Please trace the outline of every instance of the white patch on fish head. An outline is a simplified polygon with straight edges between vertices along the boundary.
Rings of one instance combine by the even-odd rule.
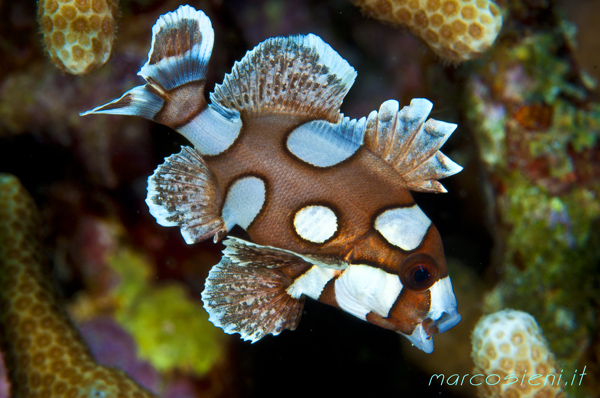
[[[335,282],[335,292],[336,300],[341,309],[361,319],[365,320],[368,313],[373,311],[383,317],[387,317],[390,310],[396,301],[402,289],[402,285],[398,276],[384,271],[378,268],[367,265],[357,264],[351,264]]]
[[[413,345],[427,353],[432,353],[434,348],[433,341],[433,335],[445,332],[460,322],[461,318],[457,311],[457,304],[450,279],[447,275],[433,284],[429,289],[431,300],[430,309],[425,320],[418,324],[411,335],[400,333],[407,337]]]
[[[461,316],[457,313],[457,302],[453,290],[451,281],[449,276],[446,276],[433,284],[430,289],[431,299],[430,311],[429,312],[427,318],[433,320],[433,325],[438,329],[437,333],[443,333],[456,325],[461,320]]]
[[[430,220],[421,210],[416,204],[411,207],[397,208],[390,209],[385,211],[378,216],[375,221],[374,227],[389,243],[406,251],[410,251],[415,249],[420,245],[428,230],[431,224]]]

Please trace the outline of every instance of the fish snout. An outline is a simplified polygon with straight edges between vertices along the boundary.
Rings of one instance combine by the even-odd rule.
[[[431,336],[435,334],[443,333],[453,327],[459,323],[462,317],[457,311],[456,308],[452,308],[449,312],[443,312],[441,316],[435,320],[428,318],[423,322],[423,326],[424,330],[427,334]]]
[[[411,335],[407,336],[414,346],[427,353],[433,353],[433,335],[445,332],[453,327],[460,322],[462,316],[458,313],[456,299],[453,291],[451,282],[449,277],[445,277],[435,283],[430,287],[431,300],[430,309],[424,321],[417,326]]]

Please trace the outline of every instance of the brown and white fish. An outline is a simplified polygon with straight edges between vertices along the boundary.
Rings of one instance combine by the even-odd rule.
[[[204,97],[205,76],[213,45],[213,31],[207,15],[187,5],[160,17],[154,27],[149,59],[139,73],[148,83],[131,89],[120,98],[85,113],[137,115],[174,128],[192,143],[168,158],[149,179],[147,200],[151,213],[162,226],[179,226],[186,242],[190,244],[212,237],[219,242],[235,224],[246,230],[252,242],[228,236],[222,260],[210,270],[202,298],[211,321],[228,333],[239,333],[243,339],[254,341],[297,327],[306,296],[336,307],[357,317],[406,336],[416,346],[427,353],[433,352],[432,336],[456,325],[460,320],[438,230],[414,202],[409,191],[446,192],[437,179],[457,173],[462,168],[438,151],[457,125],[426,118],[433,107],[427,99],[415,99],[401,110],[397,101],[386,101],[366,118],[350,119],[338,111],[357,74],[353,68],[319,37],[311,34],[267,39],[245,55],[210,96],[210,104]]]

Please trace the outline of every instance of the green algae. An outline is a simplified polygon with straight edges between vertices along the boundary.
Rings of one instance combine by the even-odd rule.
[[[208,316],[198,300],[192,300],[182,286],[173,282],[157,285],[152,285],[153,275],[151,262],[141,254],[129,249],[120,249],[109,257],[109,264],[119,275],[120,281],[113,292],[117,307],[115,317],[133,337],[138,345],[140,356],[148,361],[158,370],[162,372],[178,369],[186,371],[192,371],[199,375],[205,375],[223,356],[222,333],[208,321]]]
[[[489,183],[495,195],[490,207],[494,213],[497,256],[491,261],[501,275],[500,283],[485,297],[484,312],[492,312],[506,308],[520,309],[534,315],[563,368],[574,369],[584,364],[586,352],[590,350],[598,331],[598,317],[600,283],[597,276],[600,259],[600,183],[598,179],[600,168],[598,153],[600,145],[600,104],[590,99],[586,79],[578,79],[578,72],[565,51],[564,26],[530,35],[516,42],[506,42],[492,51],[490,62],[477,64],[472,71],[467,90],[468,115],[476,141],[480,157],[489,175]],[[584,389],[571,388],[568,394],[578,397],[587,394]]]

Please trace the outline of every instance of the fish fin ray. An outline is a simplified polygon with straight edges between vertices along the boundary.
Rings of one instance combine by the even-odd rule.
[[[163,99],[153,90],[147,84],[142,86],[138,86],[128,91],[120,97],[105,104],[84,112],[80,113],[80,116],[86,116],[92,114],[105,114],[126,115],[139,116],[151,120],[160,110],[164,103]]]
[[[432,119],[426,120],[432,108],[432,104],[427,99],[412,99],[411,104],[399,110],[399,105],[397,101],[391,100],[384,102],[378,111],[372,111],[367,120],[364,141],[366,147],[391,165],[403,178],[410,190],[425,192],[446,192],[445,188],[436,180],[458,173],[463,168],[438,151],[457,127],[456,125]]]
[[[188,5],[182,5],[177,10],[165,14],[160,17],[152,28],[153,38],[147,61],[138,74],[148,81],[156,82],[165,89],[169,90],[190,82],[204,79],[211,55],[214,42],[214,34],[210,20],[202,11],[198,11]]]
[[[348,267],[348,263],[336,256],[301,254],[289,250],[268,246],[260,245],[234,237],[228,237],[223,243],[226,247],[223,252],[226,255],[236,264],[241,266],[275,268],[290,266],[295,265],[302,261],[308,264],[318,265],[325,268],[330,268],[338,270],[342,270]]]
[[[344,97],[352,85],[356,76],[355,70],[334,50],[318,36],[310,34],[296,36],[271,38],[264,41],[247,53],[241,61],[235,63],[231,73],[226,76],[223,83],[215,87],[215,91],[211,95],[211,102],[248,114],[271,113],[283,113],[293,115],[309,115],[316,119],[323,119],[335,123],[340,119],[339,110]]]
[[[292,278],[281,271],[284,267],[311,265],[289,252],[275,250],[235,238],[229,238],[223,242],[226,246],[221,261],[210,270],[202,296],[205,308],[209,314],[209,320],[216,326],[221,328],[228,334],[239,333],[243,339],[255,342],[269,334],[277,335],[285,329],[294,330],[297,326],[302,313],[304,298],[293,298],[285,291],[293,282]]]
[[[179,226],[183,237],[188,244],[199,242],[213,236],[218,240],[227,232],[224,221],[220,215],[219,210],[222,198],[215,176],[200,155],[195,149],[185,146],[179,153],[169,156],[155,171],[153,175],[148,178],[148,192],[146,200],[151,213],[160,225],[167,226]]]

